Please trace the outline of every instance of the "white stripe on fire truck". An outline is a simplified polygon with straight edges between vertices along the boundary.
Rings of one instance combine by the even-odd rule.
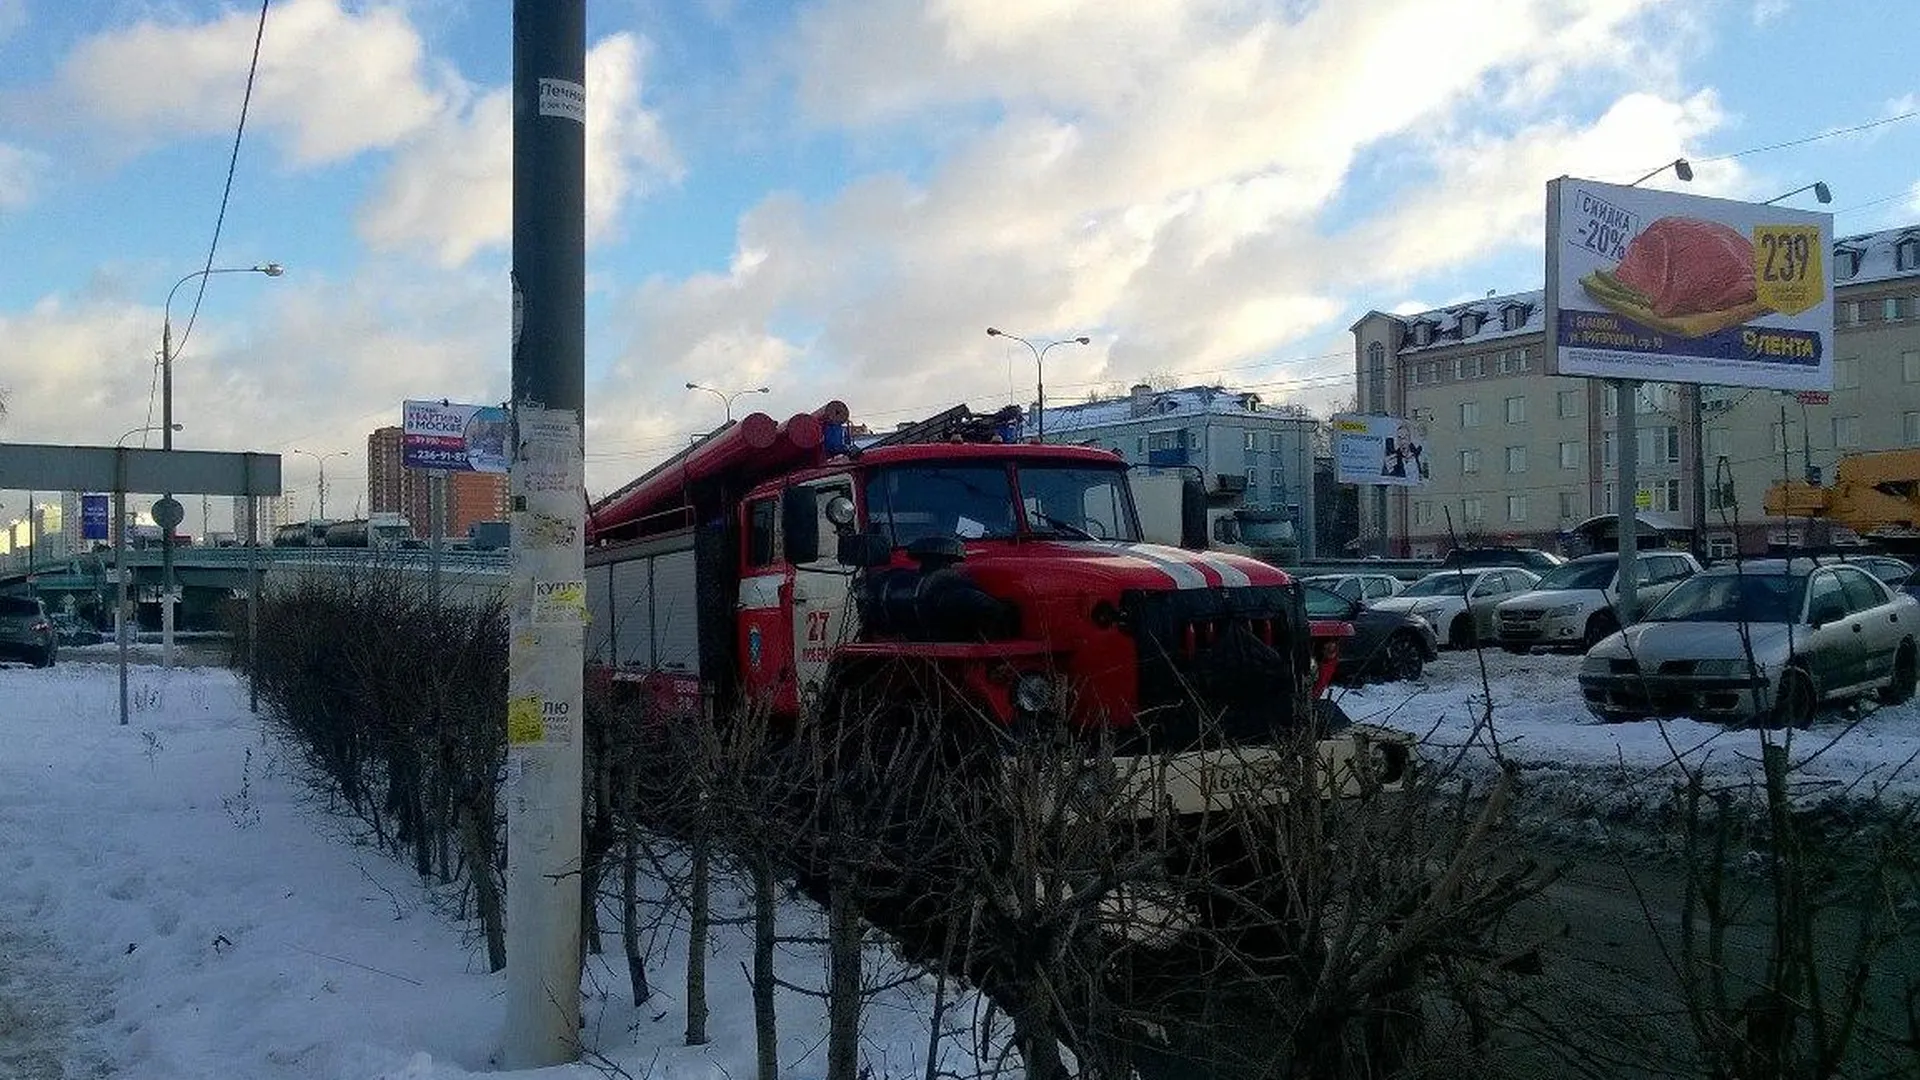
[[[1126,554],[1150,564],[1167,575],[1178,589],[1195,589],[1206,588],[1213,584],[1198,566],[1186,560],[1168,556],[1178,550],[1144,544],[1124,544],[1120,547]]]

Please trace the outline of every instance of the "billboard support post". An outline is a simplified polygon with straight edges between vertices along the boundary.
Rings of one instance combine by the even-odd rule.
[[[1707,491],[1703,396],[1706,388],[1703,384],[1689,387],[1687,417],[1691,450],[1691,500],[1692,552],[1703,565],[1707,558],[1706,525],[1707,521]]]
[[[510,624],[507,718],[507,956],[504,1050],[509,1068],[526,1068],[568,1063],[580,1057],[583,760],[582,729],[585,611],[584,537],[586,518],[583,451],[585,296],[585,0],[515,0],[512,9],[511,439],[507,446],[511,528]]]
[[[445,470],[435,469],[429,472],[430,608],[437,613],[441,602],[442,567],[446,512],[445,504],[447,475]]]
[[[1632,624],[1638,617],[1637,576],[1638,526],[1637,414],[1639,381],[1622,379],[1613,381],[1616,398],[1617,519],[1619,564],[1618,577],[1618,621],[1623,626]]]

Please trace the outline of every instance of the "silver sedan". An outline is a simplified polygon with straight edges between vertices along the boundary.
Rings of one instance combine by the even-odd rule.
[[[1835,561],[1764,559],[1719,566],[1689,578],[1651,609],[1640,622],[1596,644],[1587,654],[1578,677],[1588,709],[1605,721],[1667,716],[1807,727],[1820,707],[1874,694],[1884,703],[1903,703],[1915,694],[1920,601],[1890,589],[1860,568]]]

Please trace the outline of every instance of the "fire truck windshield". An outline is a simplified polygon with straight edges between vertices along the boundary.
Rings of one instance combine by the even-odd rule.
[[[956,536],[962,539],[1012,539],[1022,528],[1016,514],[1013,481],[1017,475],[1027,534],[1052,538],[1137,540],[1138,533],[1128,500],[1125,472],[1121,470],[1070,463],[1054,464],[1028,462],[1019,465],[1012,476],[1004,464],[966,463],[899,466],[877,470],[867,486],[866,499],[870,526],[887,534],[893,547],[903,547],[928,536]]]

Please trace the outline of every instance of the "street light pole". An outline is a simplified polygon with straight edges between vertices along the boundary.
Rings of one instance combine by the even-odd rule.
[[[171,336],[170,307],[175,294],[187,282],[219,274],[238,273],[259,273],[278,278],[285,272],[280,264],[270,262],[249,267],[206,268],[188,274],[179,279],[170,290],[163,306],[162,375],[162,450],[173,450],[172,434],[176,427],[172,413],[172,363],[174,354]],[[174,637],[173,615],[174,568],[173,545],[174,528],[178,521],[163,525],[162,563],[163,666],[170,669],[173,663]],[[162,500],[170,506],[177,506],[169,491]]]
[[[1090,345],[1090,337],[1082,336],[1053,340],[1040,347],[1023,337],[1005,332],[991,326],[985,329],[989,337],[1005,337],[1025,345],[1034,354],[1036,361],[1036,406],[1037,440],[1044,445],[1045,439],[1044,392],[1044,356],[1047,351],[1056,346],[1064,344]]]
[[[116,581],[116,609],[115,628],[118,658],[119,704],[119,723],[124,726],[129,722],[128,660],[128,633],[127,629],[129,589],[128,571],[125,565],[125,534],[127,526],[125,440],[132,435],[154,430],[151,425],[130,429],[116,440],[113,541]]]
[[[732,404],[741,397],[752,394],[770,394],[770,387],[763,386],[735,391],[730,393],[708,386],[689,381],[684,384],[687,390],[697,390],[712,394],[722,401],[725,412],[725,422],[730,425],[733,419],[731,411]]]
[[[325,459],[335,456],[348,456],[348,451],[335,451],[320,453],[295,448],[291,453],[304,455],[315,458],[319,466],[318,483],[318,499],[317,516],[319,520],[326,520],[325,503],[327,487],[325,472]]]

